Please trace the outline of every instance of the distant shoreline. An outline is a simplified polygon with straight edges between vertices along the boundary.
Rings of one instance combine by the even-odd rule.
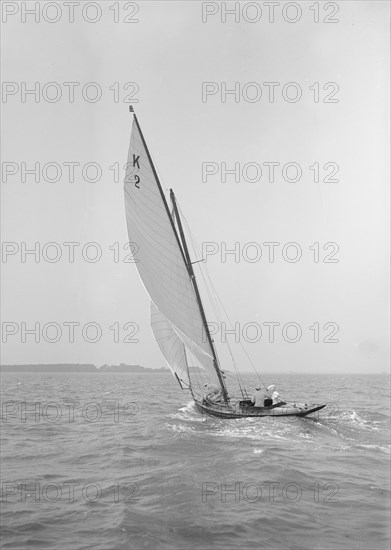
[[[98,367],[92,364],[45,364],[41,365],[37,364],[9,365],[0,365],[0,372],[29,372],[34,373],[41,372],[64,373],[125,373],[129,374],[138,373],[165,373],[170,373],[169,369],[164,367],[157,369],[143,367],[139,365],[127,365],[123,363],[119,365],[105,365]]]
[[[105,365],[98,367],[93,364],[42,364],[0,365],[0,373],[74,373],[72,374],[83,373],[97,374],[112,373],[139,374],[145,373],[148,374],[166,374],[171,372],[168,368],[164,367],[160,368],[150,368],[139,365],[127,365],[122,363],[118,365]],[[388,371],[362,372],[358,372],[354,373],[346,371],[331,371],[322,373],[299,371],[295,372],[291,371],[287,372],[281,371],[266,371],[262,373],[262,377],[291,376],[327,376],[342,377],[347,375],[354,376],[377,376],[381,375],[385,376],[389,376]],[[242,371],[240,375],[254,375],[254,373],[249,371]]]

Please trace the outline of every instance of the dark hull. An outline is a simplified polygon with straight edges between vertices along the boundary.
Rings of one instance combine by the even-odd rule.
[[[286,404],[276,407],[277,406],[267,407],[242,407],[239,405],[234,405],[229,407],[221,404],[218,405],[204,401],[202,403],[195,400],[195,404],[199,411],[205,414],[219,418],[232,419],[262,417],[283,417],[290,416],[303,417],[320,410],[324,408],[327,405],[313,404]]]

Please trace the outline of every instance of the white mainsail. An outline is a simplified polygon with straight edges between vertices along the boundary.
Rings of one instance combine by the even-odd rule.
[[[206,336],[200,309],[174,225],[138,123],[137,118],[133,116],[132,129],[124,187],[126,215],[129,240],[136,245],[136,252],[134,256],[140,276],[153,303],[169,324],[179,340],[183,342],[192,353],[202,360],[202,365],[208,368],[209,379],[218,380],[213,364],[213,353],[210,342]],[[158,342],[161,349],[167,350],[168,343],[162,343],[160,336]],[[167,338],[172,344],[172,334]]]

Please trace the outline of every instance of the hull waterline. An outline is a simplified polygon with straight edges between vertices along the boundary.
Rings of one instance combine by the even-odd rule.
[[[207,403],[194,400],[197,409],[204,414],[220,418],[230,419],[268,417],[284,417],[289,416],[304,417],[312,413],[314,413],[322,409],[327,405],[324,404],[288,404],[278,407],[261,407],[263,408],[249,407],[244,408],[235,405],[231,406],[207,404]]]

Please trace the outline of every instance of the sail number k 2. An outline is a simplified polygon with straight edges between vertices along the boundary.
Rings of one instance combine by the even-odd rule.
[[[137,165],[137,167],[138,171],[140,168],[139,161],[140,155],[136,156],[137,155],[133,154],[133,168],[135,169]],[[139,189],[140,178],[136,173],[134,177],[135,179],[135,187]]]
[[[132,161],[128,162],[125,166],[126,174],[125,179],[125,183],[133,183],[135,188],[140,189],[140,185],[141,179],[138,173],[140,169],[140,156],[133,153],[132,156]]]

